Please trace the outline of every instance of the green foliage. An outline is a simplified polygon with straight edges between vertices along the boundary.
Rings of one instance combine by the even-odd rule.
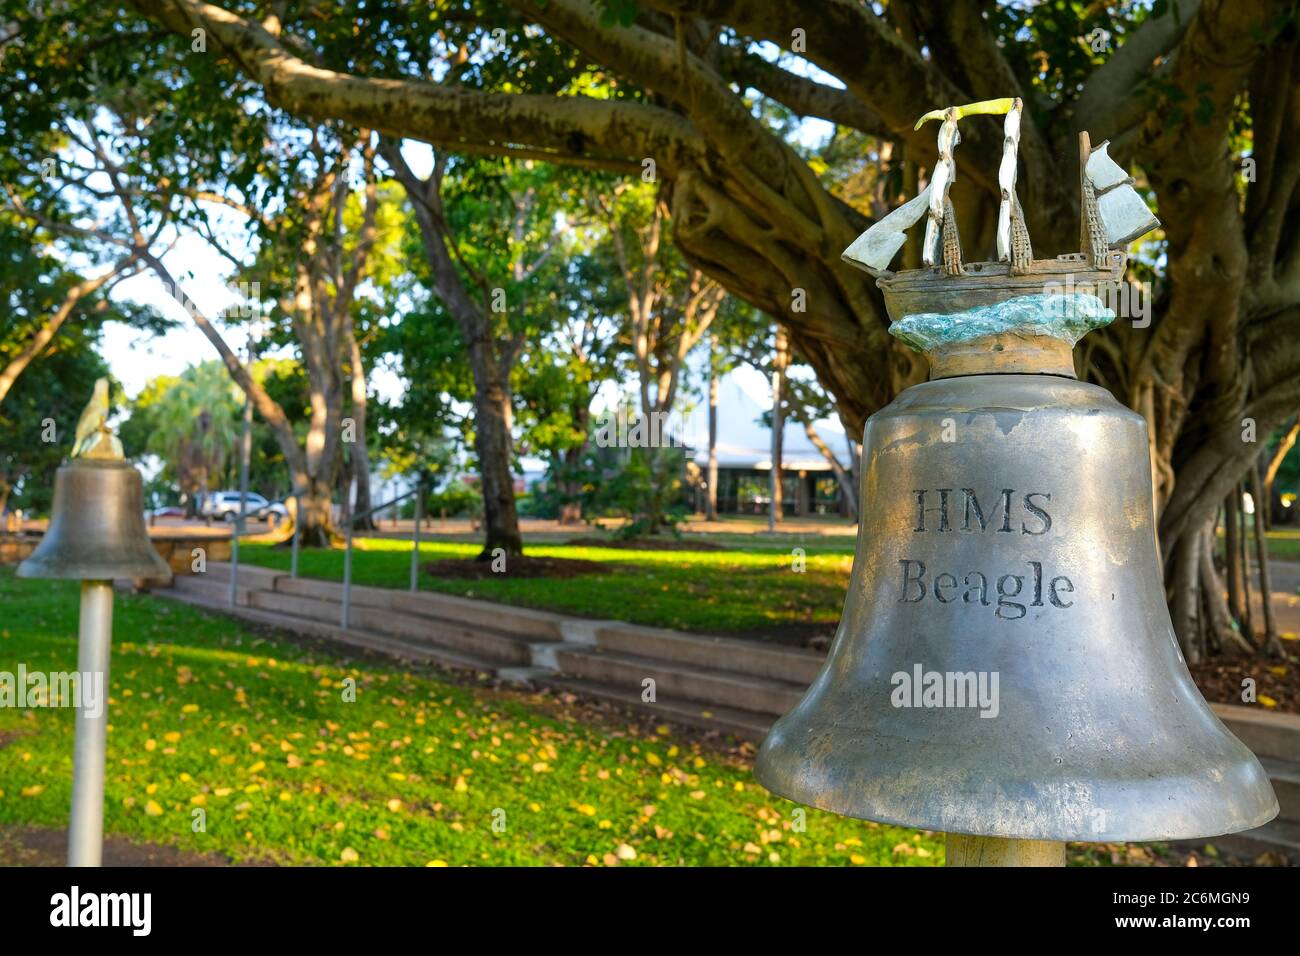
[[[584,236],[566,220],[556,220],[575,205],[574,190],[584,175],[539,163],[457,157],[451,160],[440,190],[446,221],[454,240],[453,258],[475,306],[489,317],[494,339],[520,354],[510,365],[511,394],[520,397],[523,450],[538,454],[562,450],[581,440],[584,430],[574,422],[591,397],[592,377],[558,344],[563,331],[587,319],[589,311],[574,266]],[[414,281],[402,289],[407,307],[380,330],[375,349],[393,356],[407,386],[400,406],[384,408],[383,448],[386,455],[418,459],[424,451],[441,445],[452,432],[466,450],[474,447],[473,417],[464,413],[476,396],[462,328],[436,293],[417,223],[408,217],[403,252]]]
[[[141,451],[158,456],[164,464],[162,476],[178,485],[181,494],[191,499],[202,491],[216,490],[225,484],[227,461],[235,456],[241,428],[243,397],[220,361],[210,361],[188,368],[179,376],[164,376],[151,380],[132,404],[131,418],[122,430],[123,445],[129,454]]]
[[[687,510],[680,498],[684,460],[681,449],[665,448],[629,448],[618,467],[606,476],[595,496],[594,510],[607,513],[611,512],[627,519],[618,532],[623,538],[636,538],[666,529],[676,534],[676,525],[686,517]]]
[[[455,479],[442,489],[428,496],[425,514],[429,516],[442,515],[449,517],[463,517],[480,518],[483,513],[483,501],[480,489]]]
[[[193,501],[201,487],[211,491],[238,486],[238,443],[242,434],[243,392],[233,382],[223,364],[214,360],[190,367],[177,376],[163,375],[149,381],[131,405],[129,418],[122,424],[120,435],[128,455],[155,454],[162,463],[158,491],[166,502]],[[305,433],[309,413],[306,376],[295,359],[260,359],[253,364],[253,377],[278,401],[297,430]],[[252,433],[249,488],[273,500],[288,494],[291,488],[282,451],[270,427],[255,417]]]

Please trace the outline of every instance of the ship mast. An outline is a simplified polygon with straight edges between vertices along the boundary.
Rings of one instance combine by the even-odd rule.
[[[950,108],[942,112],[943,121],[938,134],[938,160],[933,171],[922,258],[924,266],[933,268],[942,256],[944,272],[950,275],[962,275],[961,251],[955,216],[949,196],[949,188],[955,179],[956,171],[953,150],[961,139],[956,125],[960,115],[957,108]],[[928,114],[917,123],[918,128],[933,114]]]
[[[942,119],[937,141],[938,159],[933,172],[922,258],[926,267],[933,268],[942,261],[942,271],[951,277],[964,274],[959,236],[949,190],[956,174],[953,150],[960,140],[957,124],[961,118],[971,115],[1005,115],[1003,160],[998,174],[1001,191],[998,230],[998,261],[1010,261],[1012,274],[1028,273],[1032,257],[1032,250],[1015,190],[1020,124],[1023,103],[1020,98],[1003,98],[932,111],[918,119],[916,130],[930,119]]]
[[[1004,127],[1004,143],[1003,156],[999,171],[1000,200],[997,233],[997,249],[998,261],[1009,262],[1011,275],[1028,274],[1032,260],[1032,247],[1016,192],[1018,150],[1023,102],[1017,97],[1007,112]]]

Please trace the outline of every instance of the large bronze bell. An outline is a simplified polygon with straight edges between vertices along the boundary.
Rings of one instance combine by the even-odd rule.
[[[31,555],[18,566],[19,577],[91,580],[136,579],[171,579],[171,571],[150,542],[143,514],[142,478],[136,468],[122,459],[73,458],[56,471],[51,518],[46,534]]]
[[[758,753],[755,774],[765,788],[794,801],[848,816],[958,834],[1032,841],[1144,841],[1213,836],[1259,826],[1277,814],[1277,800],[1257,759],[1213,714],[1192,681],[1173,633],[1158,560],[1146,423],[1102,388],[1075,380],[1069,347],[1032,324],[1004,335],[950,336],[948,345],[931,351],[932,380],[908,389],[867,421],[863,445],[860,531],[844,613],[826,663],[801,703],[776,723]]]

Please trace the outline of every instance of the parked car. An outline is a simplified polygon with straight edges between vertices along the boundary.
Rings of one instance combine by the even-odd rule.
[[[185,509],[177,505],[167,505],[155,509],[151,512],[151,516],[155,518],[181,518],[185,517]]]
[[[273,524],[283,520],[287,520],[289,513],[287,506],[283,501],[276,501],[270,503],[256,515],[259,519],[271,521],[274,518]]]
[[[239,491],[221,491],[208,494],[205,498],[201,513],[204,517],[218,517],[229,522],[234,522],[239,515],[241,495]],[[287,516],[287,511],[282,503],[269,501],[256,492],[248,492],[245,501],[245,514],[249,517],[264,519],[273,513],[282,517]]]

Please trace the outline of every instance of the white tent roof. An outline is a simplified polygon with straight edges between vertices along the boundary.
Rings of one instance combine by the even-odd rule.
[[[762,377],[751,370],[726,374],[719,383],[717,456],[720,468],[771,470],[771,429],[762,425],[762,415],[771,409],[770,393]],[[808,438],[801,422],[785,421],[783,431],[783,469],[787,471],[830,471],[830,465]],[[697,404],[682,422],[681,436],[682,442],[695,450],[694,460],[702,467],[708,463],[708,408],[706,399]],[[845,432],[837,420],[822,420],[814,423],[816,431],[842,465],[847,459]]]

